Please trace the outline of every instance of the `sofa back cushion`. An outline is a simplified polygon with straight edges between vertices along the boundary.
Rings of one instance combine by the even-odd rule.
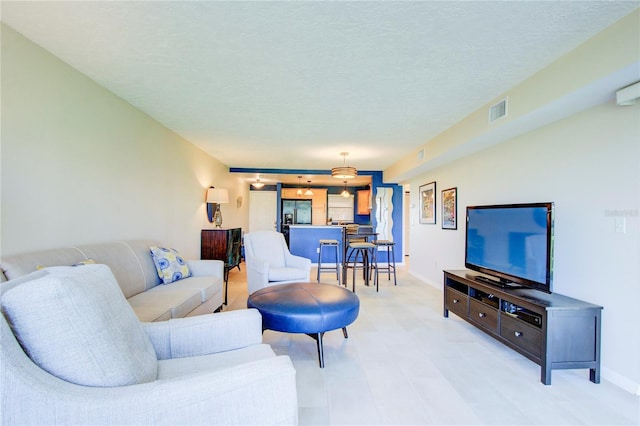
[[[107,265],[96,264],[57,270],[40,277],[16,285],[6,282],[1,286],[8,286],[8,290],[2,292],[1,303],[2,311],[18,340],[29,357],[44,370],[57,377],[78,385],[107,387],[128,385],[154,381],[157,376],[157,361],[155,351],[130,305],[126,302],[110,269]]]
[[[108,265],[111,269],[125,297],[128,298],[140,293],[159,284],[160,282],[148,249],[150,244],[156,244],[152,241],[118,241],[77,247],[88,258],[94,259],[98,263],[102,263]],[[143,245],[145,250],[140,250]]]
[[[69,247],[71,248],[61,248],[14,255],[6,256],[2,256],[1,267],[4,274],[8,280],[12,280],[35,271],[44,267],[63,265],[71,265],[88,259],[78,248]]]

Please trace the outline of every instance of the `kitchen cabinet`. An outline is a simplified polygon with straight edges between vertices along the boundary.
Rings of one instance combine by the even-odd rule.
[[[371,206],[371,199],[369,190],[357,190],[357,215],[366,215],[370,214]]]

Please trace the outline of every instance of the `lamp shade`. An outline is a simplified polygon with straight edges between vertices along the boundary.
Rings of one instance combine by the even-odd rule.
[[[208,203],[228,203],[229,198],[228,195],[228,190],[223,188],[208,188],[207,192],[206,201]]]

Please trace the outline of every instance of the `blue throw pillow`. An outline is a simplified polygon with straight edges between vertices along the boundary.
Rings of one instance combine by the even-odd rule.
[[[190,269],[184,260],[175,249],[153,246],[149,248],[158,274],[164,285],[185,278],[190,277],[191,273]]]

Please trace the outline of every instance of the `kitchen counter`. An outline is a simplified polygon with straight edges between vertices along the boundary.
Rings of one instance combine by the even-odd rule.
[[[317,263],[318,259],[319,239],[334,239],[338,241],[340,245],[340,252],[342,253],[343,230],[345,227],[341,225],[295,225],[289,225],[289,249],[292,254],[308,258],[313,263]],[[335,262],[333,255],[327,252],[323,252],[323,262]]]

